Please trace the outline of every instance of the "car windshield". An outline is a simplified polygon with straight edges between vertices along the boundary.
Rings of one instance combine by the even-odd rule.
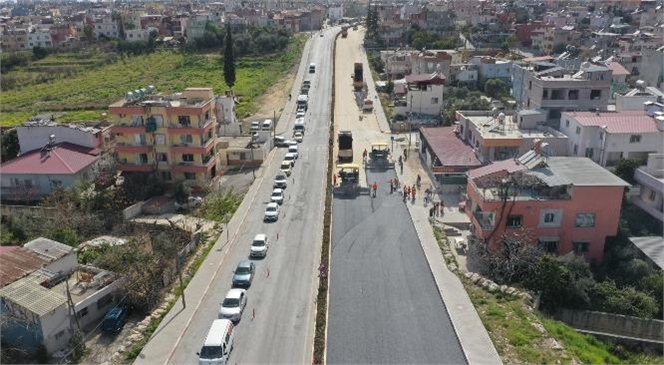
[[[282,169],[286,169],[290,168],[290,163],[286,162],[282,163],[281,167]]]
[[[285,180],[285,176],[283,175],[278,175],[275,180]]]
[[[245,275],[250,273],[250,268],[245,266],[241,267],[238,267],[235,272],[235,274],[240,275]]]
[[[280,197],[281,195],[281,193],[279,192],[273,192],[272,195],[274,197]]]
[[[234,308],[239,307],[239,299],[235,298],[225,298],[222,304],[223,307],[228,308]]]
[[[275,207],[277,206],[268,206],[266,210],[268,212],[275,212],[277,208]]]
[[[203,359],[218,359],[223,357],[222,348],[221,346],[203,346],[200,353],[200,358]]]

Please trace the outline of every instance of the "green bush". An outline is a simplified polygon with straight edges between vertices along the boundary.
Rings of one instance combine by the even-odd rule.
[[[618,288],[613,280],[607,280],[606,281],[595,284],[590,291],[590,296],[593,310],[598,311],[633,316],[641,318],[653,318],[658,312],[658,304],[656,300],[645,293],[639,291],[631,287]]]

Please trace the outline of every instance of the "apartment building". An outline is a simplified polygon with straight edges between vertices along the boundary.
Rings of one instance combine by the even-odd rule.
[[[617,234],[622,201],[625,189],[629,184],[587,158],[581,157],[546,157],[541,150],[539,141],[531,151],[518,158],[501,161],[468,172],[467,200],[467,211],[471,221],[471,239],[486,243],[490,249],[498,248],[504,235],[525,234],[548,252],[564,255],[572,252],[596,263],[602,260],[606,238]]]
[[[118,22],[113,19],[109,16],[95,19],[93,24],[95,37],[98,39],[101,37],[114,38],[119,38],[119,29]]]
[[[490,79],[500,79],[508,85],[512,84],[512,61],[508,60],[502,60],[487,56],[475,56],[470,60],[470,64],[476,65],[478,69],[479,85],[483,86],[486,81]]]
[[[27,45],[28,31],[27,29],[17,29],[6,30],[0,37],[0,46],[3,51],[11,52],[18,51],[26,50]]]
[[[48,28],[43,28],[31,27],[27,35],[27,44],[26,49],[32,49],[38,47],[50,49],[53,48],[53,44],[51,32]]]
[[[634,190],[637,194],[631,196],[631,202],[638,206],[653,217],[660,221],[664,221],[664,153],[649,154],[646,166],[641,166],[635,171],[634,176],[636,183]]]
[[[644,110],[638,111],[606,112],[602,113],[590,112],[567,112],[562,115],[560,131],[568,136],[568,155],[573,156],[584,156],[605,167],[615,165],[621,158],[636,159],[645,162],[650,153],[663,152],[662,142],[664,138],[664,113],[660,112],[649,115]]]
[[[150,86],[146,89],[137,90],[129,93],[121,100],[109,106],[109,119],[114,124],[112,128],[116,141],[114,149],[117,156],[118,170],[124,173],[153,173],[166,183],[185,181],[198,186],[204,185],[217,175],[218,167],[217,148],[216,144],[217,136],[216,101],[212,88],[187,88],[182,92],[171,95],[155,94],[154,87]]]
[[[431,74],[407,75],[405,78],[407,89],[406,99],[404,104],[398,104],[395,108],[396,114],[404,115],[411,113],[419,115],[439,116],[442,106],[445,77],[440,70]]]
[[[445,51],[435,51],[431,50],[429,51],[425,50],[425,51],[415,53],[411,55],[412,74],[416,75],[421,74],[430,74],[435,72],[439,69],[446,78],[450,76],[450,67],[452,63],[453,57]]]
[[[612,79],[612,71],[608,67],[584,62],[578,71],[571,71],[552,63],[542,62],[533,62],[519,65],[515,64],[512,70],[512,94],[520,108],[541,110],[547,112],[547,124],[558,129],[561,115],[563,111],[606,111],[610,94]]]
[[[542,112],[531,110],[524,110],[514,113],[510,111],[502,112],[495,110],[493,111],[456,111],[456,117],[459,137],[473,148],[478,159],[484,164],[502,160],[514,158],[523,154],[530,150],[537,139],[546,143],[546,154],[551,155],[566,156],[567,136],[543,124],[545,116]]]

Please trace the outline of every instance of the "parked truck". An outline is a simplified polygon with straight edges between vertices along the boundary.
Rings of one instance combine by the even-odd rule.
[[[338,131],[338,159],[340,162],[347,161],[351,161],[352,163],[353,157],[353,139],[351,131]]]
[[[364,87],[363,72],[363,64],[360,62],[356,62],[354,65],[353,81],[353,85],[356,90],[362,89]]]

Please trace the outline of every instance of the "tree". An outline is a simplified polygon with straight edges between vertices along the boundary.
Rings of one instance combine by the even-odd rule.
[[[550,255],[545,255],[540,258],[538,262],[534,265],[528,276],[524,277],[523,283],[526,288],[541,293],[542,307],[545,309],[553,310],[559,307],[563,307],[579,309],[585,309],[589,307],[590,303],[588,292],[594,283],[588,264],[580,258],[575,256],[569,257],[561,257]]]
[[[609,280],[595,284],[590,293],[593,310],[651,319],[659,311],[656,300],[644,293],[637,290],[632,287],[618,288],[613,280]]]
[[[498,243],[499,247],[495,250],[487,249],[478,253],[481,261],[485,266],[487,275],[500,282],[510,283],[520,281],[529,276],[529,272],[543,254],[538,248],[532,235],[525,230],[520,230],[515,232],[503,234]]]
[[[38,46],[37,46],[33,48],[33,59],[36,60],[40,60],[44,58],[49,55],[49,50],[45,48]]]
[[[490,79],[486,81],[484,86],[485,92],[489,97],[494,98],[498,98],[506,96],[509,93],[507,85],[502,80],[498,79]]]
[[[634,174],[636,169],[641,165],[641,161],[634,159],[627,159],[621,158],[616,165],[614,172],[614,174],[632,185],[636,184],[636,180],[634,178]]]
[[[2,163],[12,159],[17,157],[20,151],[20,147],[18,138],[17,129],[13,128],[2,135],[1,142],[2,149],[1,150],[1,157]]]
[[[224,79],[227,85],[232,89],[235,83],[236,78],[235,71],[235,67],[233,45],[233,41],[231,31],[230,24],[228,24],[226,30],[226,34],[224,42],[225,46],[223,57],[224,57]]]

